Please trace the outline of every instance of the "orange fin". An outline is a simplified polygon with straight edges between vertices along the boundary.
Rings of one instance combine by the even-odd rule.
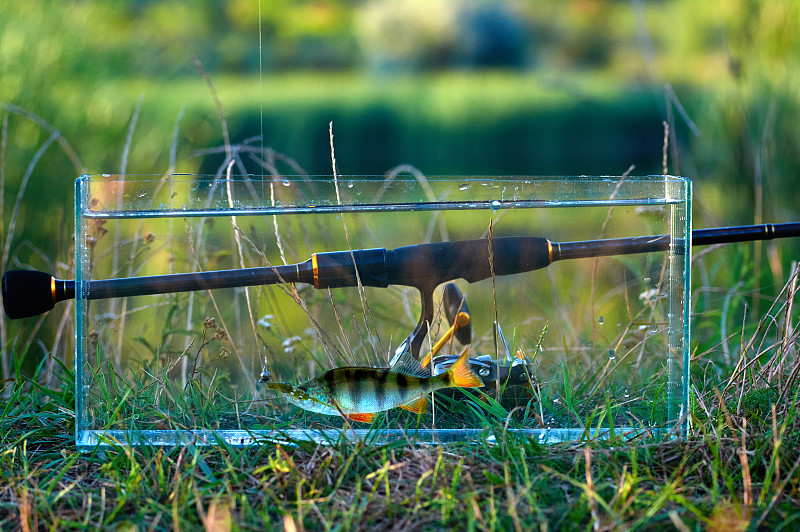
[[[398,406],[401,408],[418,414],[427,412],[427,408],[428,404],[426,395],[420,395],[419,397],[413,400]]]
[[[469,347],[466,347],[458,359],[447,371],[450,380],[451,386],[464,387],[483,387],[484,383],[472,370],[469,365]]]
[[[351,413],[344,416],[351,420],[356,421],[367,423],[372,423],[375,417],[375,413]]]

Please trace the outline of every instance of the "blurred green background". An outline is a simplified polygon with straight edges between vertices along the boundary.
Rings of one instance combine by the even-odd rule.
[[[232,143],[271,148],[291,158],[297,166],[278,160],[278,170],[287,173],[331,174],[328,125],[333,120],[338,168],[341,174],[381,174],[400,164],[412,164],[425,174],[546,175],[621,174],[635,164],[634,174],[662,173],[663,121],[669,125],[668,171],[695,181],[695,227],[798,219],[800,160],[800,1],[790,0],[539,1],[391,0],[137,0],[123,1],[7,0],[0,3],[0,114],[3,125],[1,191],[5,268],[34,266],[70,278],[73,181],[82,172],[147,174],[217,172],[224,161],[224,133],[213,95],[192,57],[200,62],[215,86]],[[731,268],[710,267],[700,273],[705,283],[727,286],[753,273],[778,290],[798,245],[792,243],[776,248],[753,247]],[[259,173],[261,167],[243,155],[244,170]]]

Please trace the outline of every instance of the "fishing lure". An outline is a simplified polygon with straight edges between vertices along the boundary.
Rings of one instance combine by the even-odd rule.
[[[343,415],[349,419],[369,423],[373,421],[376,413],[398,407],[417,413],[427,410],[427,395],[436,390],[452,387],[482,387],[485,383],[470,369],[468,351],[466,347],[455,363],[444,372],[434,376],[406,351],[390,368],[346,367],[331,369],[319,377],[296,386],[286,383],[267,383],[267,388],[283,393],[290,402],[306,410],[329,415]]]

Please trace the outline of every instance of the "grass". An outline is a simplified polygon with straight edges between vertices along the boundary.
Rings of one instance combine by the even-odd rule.
[[[5,384],[0,422],[0,529],[107,529],[140,530],[197,529],[361,530],[374,528],[428,530],[455,528],[498,530],[559,529],[792,529],[800,518],[800,459],[798,422],[796,268],[778,296],[770,299],[762,318],[741,330],[728,352],[728,367],[720,344],[697,350],[693,356],[691,430],[679,438],[623,434],[617,430],[615,398],[605,393],[593,398],[594,409],[581,403],[606,373],[581,372],[565,361],[555,379],[543,384],[542,395],[561,398],[563,409],[551,413],[582,424],[588,429],[577,441],[546,446],[506,430],[508,410],[490,400],[474,412],[499,438],[478,437],[474,442],[429,445],[403,440],[386,443],[371,437],[353,443],[341,432],[324,446],[302,441],[235,448],[221,440],[206,446],[127,447],[111,441],[109,446],[81,452],[74,447],[75,421],[74,372],[52,356],[42,359],[29,376],[24,371],[28,350],[15,352],[11,377]],[[169,366],[147,368],[156,379],[138,382],[116,374],[109,362],[99,364],[95,378],[100,399],[109,407],[108,427],[142,413],[158,394],[171,397],[184,417],[163,416],[157,421],[172,426],[193,426],[198,418],[218,416],[218,393],[210,360],[199,355],[226,338],[210,320],[184,354],[192,377],[182,387],[169,378]],[[170,328],[185,321],[180,311],[172,310],[158,334],[162,340],[174,334],[191,337],[192,331]],[[711,310],[729,298],[710,298],[696,321],[720,323],[720,312]],[[164,350],[147,342],[140,343],[156,359]],[[660,403],[651,399],[649,415],[657,416]],[[537,350],[547,338],[544,330],[538,340]],[[49,384],[43,375],[52,364]],[[596,438],[601,425],[607,438]]]
[[[70,308],[35,323],[11,328],[0,318],[9,378],[3,382],[0,422],[0,530],[60,529],[175,530],[280,529],[291,530],[438,529],[631,529],[728,530],[797,528],[800,517],[800,428],[797,421],[798,393],[797,316],[795,274],[781,275],[776,251],[770,273],[784,288],[754,284],[739,267],[753,261],[747,246],[699,257],[695,264],[694,331],[690,430],[678,438],[620,434],[617,414],[624,399],[596,385],[609,376],[600,369],[563,360],[540,391],[549,407],[557,398],[559,406],[538,414],[547,421],[581,424],[587,429],[578,441],[545,446],[506,430],[509,410],[489,399],[472,414],[502,437],[443,445],[426,445],[404,440],[386,443],[370,438],[354,443],[341,436],[323,445],[300,441],[240,448],[221,441],[205,446],[128,447],[115,443],[83,453],[75,449],[75,375],[58,354],[69,351]],[[204,339],[188,325],[189,302],[179,300],[179,311],[168,311],[155,342],[140,336],[139,349],[154,360],[183,353],[193,379],[173,382],[166,365],[142,365],[154,378],[118,375],[108,363],[96,366],[97,396],[111,414],[101,425],[108,427],[142,413],[140,407],[167,396],[181,416],[167,416],[153,408],[153,423],[192,427],[195,417],[220,419],[213,405],[220,397],[210,352],[199,361]],[[659,420],[663,390],[654,385],[647,401],[629,411],[642,419]],[[550,338],[537,332],[512,344],[539,347]],[[70,276],[73,265],[54,262],[36,249],[33,256]],[[293,338],[277,316],[271,333]],[[163,141],[149,138],[150,151],[163,158]],[[208,259],[211,264],[234,262],[234,256],[219,254]],[[56,322],[54,340],[39,331]],[[760,302],[758,316],[747,315],[752,301]],[[300,345],[296,348],[313,353],[320,345]],[[197,343],[184,352],[185,342],[194,335]],[[608,431],[605,439],[595,438],[599,426]],[[270,422],[288,427],[293,417]],[[4,155],[8,127],[4,121],[2,148]],[[121,257],[137,255],[126,248]],[[25,246],[10,251],[12,258]]]
[[[0,525],[3,529],[82,528],[157,530],[205,528],[209,530],[278,528],[318,530],[401,529],[429,530],[447,528],[522,530],[534,528],[646,529],[675,527],[681,530],[761,527],[771,529],[796,527],[800,457],[795,395],[780,400],[759,390],[748,391],[738,414],[734,404],[717,403],[707,394],[697,400],[711,409],[711,415],[694,419],[696,429],[686,438],[629,441],[618,434],[606,440],[544,446],[512,434],[501,440],[439,446],[416,445],[403,441],[387,444],[335,441],[323,446],[306,443],[239,448],[226,445],[144,448],[118,446],[82,453],[73,449],[74,399],[69,387],[70,371],[62,367],[65,383],[62,393],[36,385],[36,379],[17,375],[0,419]]]
[[[208,530],[283,528],[288,530],[433,529],[646,529],[659,528],[698,529],[793,528],[800,516],[797,399],[796,315],[789,307],[796,297],[792,281],[761,320],[737,341],[743,349],[732,349],[732,364],[720,374],[717,357],[723,357],[720,348],[694,354],[692,431],[679,439],[633,438],[613,431],[614,405],[606,395],[582,422],[588,427],[605,426],[612,431],[607,439],[597,440],[591,429],[577,442],[545,446],[507,431],[497,420],[507,411],[491,403],[479,412],[501,438],[437,446],[404,441],[382,443],[372,438],[354,444],[340,437],[323,446],[301,441],[241,448],[220,442],[206,446],[131,448],[116,444],[82,453],[75,449],[74,372],[53,358],[42,359],[31,376],[23,373],[27,351],[11,358],[15,368],[5,385],[0,422],[0,528],[22,530],[87,528],[137,530],[195,529],[203,526]],[[207,371],[199,364],[198,380],[171,392],[187,418],[162,419],[173,426],[190,425],[217,399]],[[135,415],[133,406],[147,404],[148,397],[125,392],[130,383],[110,372],[97,381],[122,390],[106,399],[121,416],[111,415],[110,423]],[[557,393],[564,399],[564,415],[571,415],[586,378],[564,364]],[[186,356],[193,361],[203,344],[217,334],[209,332]],[[47,386],[43,374],[52,362],[52,379]]]
[[[791,277],[759,321],[747,326],[728,349],[729,366],[719,365],[725,354],[720,345],[699,344],[694,356],[692,430],[679,438],[657,438],[645,432],[634,437],[619,431],[620,398],[597,382],[617,377],[564,359],[553,378],[541,383],[541,417],[586,428],[577,441],[546,446],[505,429],[516,426],[516,414],[494,401],[472,398],[472,425],[490,427],[497,438],[479,437],[474,442],[429,445],[403,440],[386,443],[371,436],[352,443],[341,430],[325,446],[302,441],[237,448],[221,440],[206,446],[127,447],[116,442],[81,453],[74,446],[76,411],[73,371],[51,354],[35,363],[28,373],[31,342],[19,342],[9,359],[14,368],[4,385],[0,433],[0,529],[60,529],[187,530],[203,527],[207,530],[283,528],[287,530],[436,529],[647,529],[658,528],[699,529],[792,528],[800,517],[797,403],[797,318],[795,277]],[[213,359],[225,337],[211,321],[195,331],[185,326],[188,303],[178,298],[167,307],[153,343],[141,337],[134,340],[154,363],[137,374],[119,374],[114,363],[113,337],[97,337],[98,356],[109,350],[92,369],[96,405],[109,416],[100,423],[107,428],[131,421],[191,428],[212,419],[212,428],[223,427],[220,385]],[[663,412],[658,397],[664,392],[655,386],[640,410],[628,409],[642,419],[656,421]],[[720,323],[721,311],[714,311],[727,299],[708,297],[697,321]],[[195,340],[172,365],[159,364],[173,338],[178,346],[195,335]],[[185,360],[189,377],[184,384],[169,377],[170,368]],[[533,337],[537,360],[545,356],[540,350],[556,323]],[[143,258],[142,247],[126,244],[119,256]],[[288,428],[297,420],[293,413],[266,423]],[[206,229],[205,251],[213,251],[211,230]],[[524,343],[524,337],[510,334],[512,349]],[[525,408],[522,423],[538,423]],[[168,415],[159,409],[160,401],[172,406]],[[286,337],[277,324],[270,334]],[[136,321],[129,317],[125,326],[134,331]],[[319,293],[302,294],[309,301]],[[121,258],[119,268],[130,268]]]

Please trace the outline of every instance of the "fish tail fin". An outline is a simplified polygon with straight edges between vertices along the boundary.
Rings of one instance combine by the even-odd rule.
[[[458,359],[446,372],[448,379],[449,386],[462,387],[483,387],[484,383],[472,370],[469,365],[469,347],[466,347]]]

